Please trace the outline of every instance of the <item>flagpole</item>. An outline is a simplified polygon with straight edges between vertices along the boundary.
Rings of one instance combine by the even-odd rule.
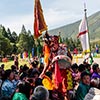
[[[86,21],[88,33],[88,39],[90,51],[91,52],[90,39],[89,32],[89,28],[88,23],[87,14],[86,3],[84,3],[84,10]]]
[[[88,23],[87,14],[86,3],[84,3],[84,11],[86,20],[88,33],[88,39],[90,51],[90,57],[93,63],[93,58],[91,54],[91,48],[90,41],[89,28]]]

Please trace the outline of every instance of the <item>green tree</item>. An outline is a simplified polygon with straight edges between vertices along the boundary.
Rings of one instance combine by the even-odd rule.
[[[26,48],[27,51],[31,51],[32,48],[34,44],[34,40],[32,35],[31,34],[30,30],[28,30],[28,33],[26,30],[24,24],[22,27],[21,33],[19,35],[18,44],[17,42],[18,50],[19,52],[23,52]]]
[[[8,55],[6,54],[11,54],[11,51],[12,47],[9,40],[3,36],[1,34],[0,37],[0,53],[3,54]]]
[[[11,43],[13,40],[13,39],[10,29],[8,27],[7,32],[8,38],[10,41]]]
[[[15,43],[17,42],[18,38],[17,34],[15,33],[17,32],[12,32],[11,36],[12,34],[12,42]]]
[[[8,35],[4,26],[0,25],[0,34],[7,38],[8,38]]]
[[[22,25],[21,33],[23,34],[27,34],[26,30],[24,25]]]

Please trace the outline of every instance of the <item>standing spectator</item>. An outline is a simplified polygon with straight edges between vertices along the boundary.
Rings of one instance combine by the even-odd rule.
[[[17,70],[18,68],[19,62],[18,61],[18,57],[16,55],[14,58],[14,64],[16,67]]]

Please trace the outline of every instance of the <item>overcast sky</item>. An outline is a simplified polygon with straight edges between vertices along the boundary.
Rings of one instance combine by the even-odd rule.
[[[55,28],[77,21],[83,18],[84,12],[84,1],[86,2],[87,10],[87,15],[89,16],[98,11],[100,11],[100,0],[41,0],[42,8],[43,10],[46,23],[48,26],[49,30]],[[0,3],[0,24],[1,24],[7,28],[10,28],[11,32],[14,31],[18,33],[20,32],[23,24],[25,25],[26,29],[28,29],[32,31],[33,33],[33,25],[34,15],[34,0],[1,0]]]

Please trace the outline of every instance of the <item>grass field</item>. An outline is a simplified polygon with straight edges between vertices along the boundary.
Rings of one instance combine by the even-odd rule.
[[[3,63],[5,62],[0,62],[0,67],[1,65],[1,64],[5,64],[5,69],[8,69],[12,67],[10,66],[14,64],[14,61],[9,61],[7,62]],[[83,58],[82,54],[78,54],[76,58],[76,56],[73,56],[73,60],[77,60],[75,59],[78,58],[78,61],[75,62],[80,63],[81,62],[82,64]],[[21,59],[19,61],[19,66],[22,65],[27,64],[29,67],[29,62]],[[100,65],[100,54],[96,54],[98,55],[94,55],[96,56],[92,58],[96,59],[94,60],[97,61]]]
[[[5,64],[5,70],[8,69],[10,69],[12,67],[10,66],[14,64],[14,61],[9,61],[7,62],[0,62],[0,67],[1,65],[1,64]],[[19,66],[22,65],[27,64],[29,67],[29,62],[28,61],[20,60],[19,61]]]

